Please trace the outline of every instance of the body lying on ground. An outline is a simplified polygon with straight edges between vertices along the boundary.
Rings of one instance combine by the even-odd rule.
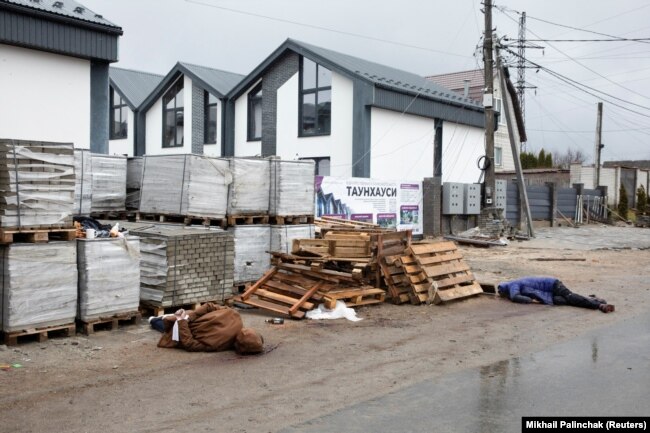
[[[251,354],[263,352],[263,338],[253,329],[243,327],[243,323],[238,312],[228,307],[223,307],[213,303],[207,303],[192,311],[178,310],[175,314],[166,315],[150,319],[151,326],[163,332],[157,347],[170,348],[180,348],[189,351],[203,351],[207,352],[231,350],[235,350],[241,354]]]
[[[615,307],[604,300],[593,295],[587,297],[571,292],[559,279],[551,277],[526,277],[507,282],[499,283],[498,290],[500,295],[508,297],[511,301],[519,303],[530,303],[536,301],[548,305],[567,305],[584,308],[593,309],[598,309],[604,313],[613,312]]]

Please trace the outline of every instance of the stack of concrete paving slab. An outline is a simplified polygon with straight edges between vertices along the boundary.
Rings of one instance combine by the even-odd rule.
[[[269,208],[269,188],[270,166],[269,160],[256,158],[230,158],[230,170],[232,174],[232,182],[229,187],[228,200],[228,215],[267,215]]]
[[[277,159],[270,159],[271,166],[269,212],[273,216],[285,216],[314,215],[314,187],[315,165],[314,160],[296,161],[285,161]]]
[[[91,212],[100,212],[123,211],[126,209],[126,192],[127,160],[125,156],[111,155],[91,154],[92,176],[92,199]]]
[[[78,317],[82,322],[117,315],[123,313],[132,313],[138,310],[140,299],[140,257],[139,238],[132,236],[120,238],[77,239],[77,249],[79,280]]]
[[[73,214],[81,216],[87,216],[91,214],[92,196],[92,175],[91,154],[89,149],[75,149],[74,153],[75,171],[75,192]]]
[[[0,226],[6,228],[28,228],[71,227],[75,188],[73,144],[0,139]]]
[[[227,230],[232,233],[234,237],[234,280],[236,284],[247,282],[255,281],[261,277],[270,267],[270,257],[268,253],[270,249],[270,226],[266,224],[242,225],[231,227]]]
[[[315,226],[312,224],[299,224],[297,225],[273,225],[270,232],[271,238],[270,247],[271,251],[289,254],[292,252],[293,239],[313,239],[315,236]]]
[[[126,196],[126,208],[129,210],[138,210],[139,208],[141,185],[142,181],[143,161],[143,157],[131,157],[127,159]]]
[[[232,180],[228,160],[188,154],[186,155],[158,156],[144,156],[140,206],[140,212],[147,214],[176,215],[206,218],[224,218],[227,210],[228,187]]]
[[[4,331],[9,332],[74,323],[77,310],[77,259],[76,242],[51,242],[46,244],[21,244],[17,243],[0,246],[2,257],[0,261],[0,271],[4,277],[0,283],[2,292],[2,307],[0,311],[0,322]]]
[[[232,295],[234,250],[232,234],[221,229],[192,227],[171,224],[137,225],[130,227],[129,233],[139,237],[141,258],[140,266],[141,284],[141,300],[150,305],[161,307],[178,306],[193,303],[226,299]]]

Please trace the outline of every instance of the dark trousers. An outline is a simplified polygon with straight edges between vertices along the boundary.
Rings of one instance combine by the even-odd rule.
[[[152,328],[160,332],[164,332],[164,326],[163,319],[160,317],[156,317],[151,320],[150,324]]]
[[[593,298],[587,297],[573,293],[560,281],[558,280],[553,289],[553,301],[555,305],[566,305],[591,309],[598,309],[601,302]]]

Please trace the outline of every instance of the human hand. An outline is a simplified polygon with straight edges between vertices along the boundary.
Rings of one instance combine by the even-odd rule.
[[[174,314],[176,316],[177,320],[187,320],[188,316],[185,311],[185,310],[181,308],[182,309],[177,310]]]

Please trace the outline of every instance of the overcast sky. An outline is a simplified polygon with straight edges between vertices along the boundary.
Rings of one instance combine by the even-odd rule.
[[[482,67],[482,53],[476,51],[484,26],[481,0],[404,0],[398,1],[366,0],[78,0],[83,4],[123,28],[124,34],[120,41],[120,60],[115,66],[164,74],[179,60],[243,74],[247,74],[288,37],[422,75],[446,73]],[[545,21],[623,38],[649,38],[643,42],[534,42],[545,49],[526,49],[526,58],[567,78],[590,87],[591,95],[559,80],[543,70],[526,69],[526,81],[537,88],[528,90],[526,96],[526,123],[529,139],[527,149],[537,152],[542,148],[561,153],[569,149],[580,150],[593,162],[597,101],[604,101],[603,132],[603,160],[622,159],[650,159],[650,4],[647,0],[622,0],[615,2],[600,0],[494,0],[499,7],[492,15],[498,36],[518,37],[518,11],[527,13],[527,39],[609,39],[605,36],[550,24]]]

